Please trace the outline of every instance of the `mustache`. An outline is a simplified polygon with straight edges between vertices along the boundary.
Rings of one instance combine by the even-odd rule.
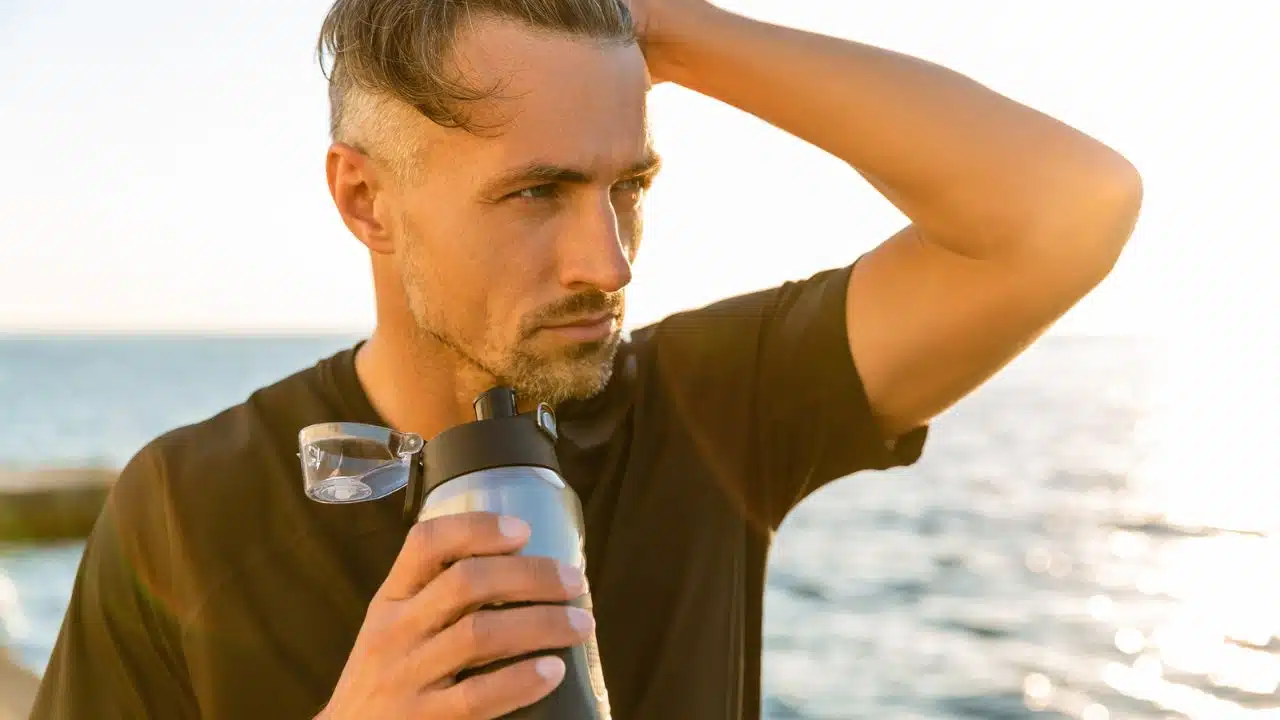
[[[620,316],[624,306],[624,293],[620,291],[608,293],[598,290],[588,290],[556,301],[541,308],[530,316],[525,324],[525,335],[532,335],[542,326],[564,323],[585,315],[608,313]]]

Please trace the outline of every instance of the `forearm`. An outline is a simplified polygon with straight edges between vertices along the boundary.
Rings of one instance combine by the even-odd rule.
[[[656,49],[662,77],[742,109],[841,158],[864,175],[913,221],[923,236],[971,258],[1035,250],[1034,244],[1061,243],[1066,236],[1108,252],[1127,237],[1126,211],[1140,191],[1137,174],[1125,160],[1105,146],[1051,118],[1004,97],[959,74],[925,61],[850,41],[762,23],[721,10],[709,9],[673,27]]]

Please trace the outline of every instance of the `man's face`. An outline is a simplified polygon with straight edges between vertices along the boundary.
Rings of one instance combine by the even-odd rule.
[[[656,166],[647,131],[645,101],[648,79],[642,54],[635,45],[620,46],[533,32],[516,24],[487,20],[463,35],[455,51],[462,68],[484,87],[500,83],[496,99],[472,110],[471,119],[483,128],[476,134],[433,126],[424,130],[424,172],[421,181],[394,191],[387,210],[394,216],[395,260],[409,307],[420,330],[472,368],[515,387],[523,398],[556,403],[597,393],[607,381],[619,340],[624,297],[641,235],[641,199]]]

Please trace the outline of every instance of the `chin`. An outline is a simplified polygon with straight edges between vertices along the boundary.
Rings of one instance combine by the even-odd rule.
[[[507,381],[516,389],[518,395],[535,402],[545,402],[554,406],[567,401],[587,399],[601,392],[607,385],[612,376],[613,362],[618,346],[618,338],[614,336],[611,340],[577,345],[567,353],[559,353],[553,358],[544,357],[536,358],[526,356],[516,363]]]

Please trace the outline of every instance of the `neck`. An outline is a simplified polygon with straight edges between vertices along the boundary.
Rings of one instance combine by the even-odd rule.
[[[452,426],[475,419],[472,402],[478,394],[491,387],[494,379],[464,363],[453,351],[412,328],[395,328],[379,323],[367,342],[362,345],[355,358],[356,373],[373,407],[390,427],[398,431],[415,433],[428,440]]]
[[[375,293],[376,323],[373,333],[357,352],[355,360],[356,374],[372,406],[388,426],[397,431],[414,433],[429,441],[447,428],[476,419],[472,403],[477,395],[491,387],[496,380],[437,339],[423,332],[414,318],[397,271],[388,258],[372,253],[371,258]]]

